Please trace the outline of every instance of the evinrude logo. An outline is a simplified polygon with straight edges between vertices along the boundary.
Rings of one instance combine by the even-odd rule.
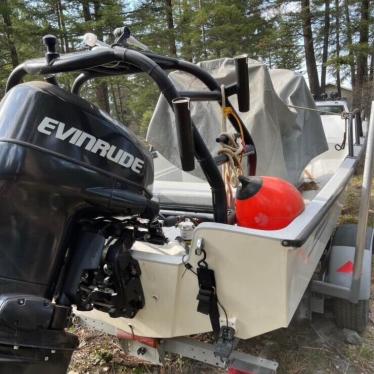
[[[45,117],[38,126],[38,131],[47,135],[52,135],[52,132],[55,131],[55,137],[60,140],[67,141],[72,144],[79,147],[84,146],[84,149],[101,156],[126,168],[129,168],[139,174],[143,167],[144,161],[123,150],[116,147],[101,139],[97,138],[92,135],[85,132],[74,127],[71,127],[65,130],[66,125],[63,123],[48,117]]]

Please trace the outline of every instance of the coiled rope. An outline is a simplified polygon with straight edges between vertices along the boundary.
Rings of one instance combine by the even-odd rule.
[[[238,187],[239,183],[239,176],[243,174],[242,163],[242,159],[245,147],[244,132],[240,119],[232,107],[226,107],[226,100],[224,86],[221,86],[222,102],[222,112],[221,133],[218,139],[216,140],[220,142],[221,148],[218,152],[219,155],[224,154],[229,161],[222,166],[222,172],[225,183],[228,206],[232,207],[234,203],[234,188]],[[240,134],[230,133],[227,130],[227,120],[229,116],[232,116],[238,124]],[[219,139],[225,139],[225,141],[220,141]]]

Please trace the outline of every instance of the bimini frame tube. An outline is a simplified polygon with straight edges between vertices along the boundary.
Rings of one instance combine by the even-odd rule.
[[[227,223],[227,202],[220,199],[226,199],[225,186],[220,172],[216,165],[214,160],[192,120],[191,122],[193,135],[194,149],[195,156],[198,161],[211,188],[212,194],[212,201],[215,221],[221,223]],[[136,51],[115,46],[114,50],[117,56],[123,60],[131,63],[138,67],[149,75],[156,83],[170,105],[172,106],[172,100],[181,96],[166,73],[158,64],[148,57]]]
[[[356,243],[354,263],[354,269],[350,293],[350,300],[353,302],[358,302],[360,290],[362,275],[364,253],[366,241],[366,237],[368,218],[368,214],[370,202],[373,171],[374,136],[374,102],[372,102],[370,120],[368,132],[367,145],[363,175],[362,189],[361,193],[357,229]]]
[[[225,103],[222,102],[221,88],[217,81],[206,71],[200,67],[192,63],[174,58],[162,56],[149,52],[143,52],[141,53],[153,60],[164,70],[175,70],[184,72],[192,75],[200,80],[210,91],[179,91],[179,96],[189,97],[191,101],[218,101],[219,104],[227,106],[234,109],[229,99],[230,96],[238,93],[238,84],[233,84],[225,88],[226,93]],[[72,88],[72,92],[78,95],[83,84],[90,79],[110,75],[127,74],[141,72],[138,68],[133,65],[128,65],[126,70],[122,72],[113,70],[95,68],[94,70],[86,71],[79,75],[76,79]],[[253,148],[248,158],[248,169],[249,175],[255,175],[256,171],[257,158],[255,145],[251,136],[248,130],[240,118],[229,113],[228,118],[237,132],[243,131],[245,143]],[[237,121],[239,118],[240,124]],[[248,102],[249,104],[249,95]]]

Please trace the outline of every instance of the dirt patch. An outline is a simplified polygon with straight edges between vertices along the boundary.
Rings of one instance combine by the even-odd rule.
[[[77,351],[75,351],[69,368],[69,374],[78,374],[88,373],[92,374],[113,373],[156,373],[152,365],[144,364],[138,360],[125,354],[122,349],[118,339],[108,335],[89,329],[83,328],[78,323],[69,329],[69,331],[76,334],[79,338],[80,343]]]
[[[241,341],[238,350],[280,362],[278,374],[323,374],[327,373],[348,374],[374,374],[374,316],[368,327],[362,335],[362,345],[351,345],[347,344],[342,330],[336,327],[328,304],[327,311],[324,316],[314,315],[312,321],[299,322],[295,321],[286,329],[280,329],[246,341]],[[167,357],[164,369],[141,362],[124,354],[117,339],[108,336],[94,331],[84,329],[78,325],[72,329],[80,337],[80,348],[74,354],[70,367],[71,373],[81,374],[85,373],[94,374],[109,373],[113,374],[126,373],[158,373],[162,374],[171,373],[223,373],[223,371],[190,360],[177,357]],[[354,175],[347,191],[346,203],[342,211],[339,223],[357,223],[357,219],[361,182],[361,175]],[[374,227],[374,213],[370,210],[369,219],[369,225]],[[372,189],[371,207],[374,206],[374,193]],[[371,310],[374,310],[374,301],[371,299]],[[210,339],[206,335],[203,339]]]

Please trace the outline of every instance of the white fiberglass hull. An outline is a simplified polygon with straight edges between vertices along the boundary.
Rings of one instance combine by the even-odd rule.
[[[203,224],[196,229],[194,243],[198,237],[204,238],[208,264],[215,272],[219,300],[226,309],[230,323],[234,323],[237,337],[245,339],[288,325],[307,287],[334,228],[341,208],[338,200],[321,223],[313,232],[305,245],[297,249],[282,246],[281,240],[251,235],[226,225]],[[146,305],[133,320],[121,318],[112,319],[105,313],[94,311],[88,313],[89,317],[104,321],[120,329],[139,336],[166,338],[201,333],[211,331],[210,318],[197,312],[197,301],[198,287],[195,275],[185,269],[180,255],[173,256],[137,251],[133,254],[139,260],[142,271],[142,282],[145,295]],[[193,255],[188,260],[195,267],[200,258]]]
[[[218,298],[228,314],[229,321],[235,326],[237,338],[247,339],[279,328],[288,326],[310,281],[336,225],[341,210],[344,189],[353,172],[357,159],[340,155],[339,167],[326,183],[323,173],[317,177],[325,184],[306,205],[305,211],[283,230],[269,231],[256,230],[230,225],[211,223],[202,223],[195,229],[191,249],[195,248],[198,239],[203,239],[209,267],[215,271]],[[139,261],[142,272],[141,278],[145,296],[145,307],[132,319],[118,318],[114,319],[99,310],[81,314],[111,324],[117,328],[139,336],[167,338],[206,332],[211,330],[209,317],[197,312],[198,283],[195,275],[190,271],[186,271],[183,260],[191,263],[195,269],[199,258],[192,249],[189,256],[185,255],[184,248],[175,242],[162,247],[143,243],[136,243],[133,249],[133,254]],[[315,172],[316,166],[324,160],[319,156],[310,167],[310,173]],[[361,153],[363,147],[357,146],[354,151],[357,156]],[[331,158],[331,154],[326,153],[326,157]]]

